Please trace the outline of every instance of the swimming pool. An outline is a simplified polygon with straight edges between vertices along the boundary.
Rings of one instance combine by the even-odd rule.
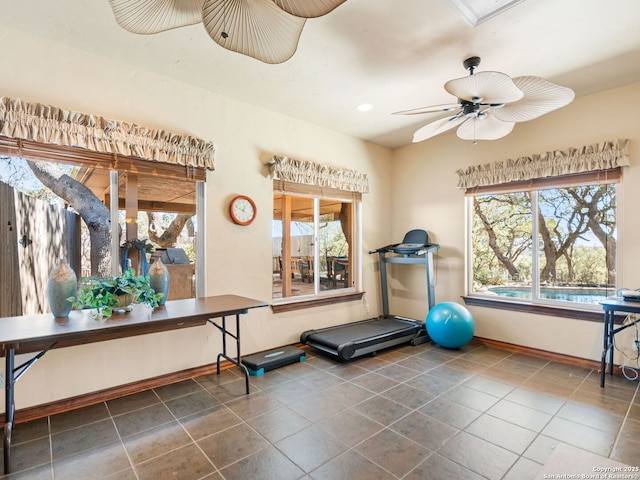
[[[551,288],[542,288],[540,292],[540,297],[544,299],[592,304],[597,303],[615,294],[615,289],[595,288],[584,287],[586,288],[553,287]],[[512,298],[527,299],[531,299],[531,289],[526,287],[520,287],[507,286],[503,287],[492,287],[487,290],[497,295]]]

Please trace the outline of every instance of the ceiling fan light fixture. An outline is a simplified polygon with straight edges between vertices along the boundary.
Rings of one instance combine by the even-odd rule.
[[[467,117],[476,117],[479,111],[480,107],[478,104],[466,101],[462,101],[462,114]]]
[[[458,104],[453,104],[453,109],[459,110],[456,114],[432,122],[418,129],[414,134],[413,142],[422,141],[445,132],[458,125],[457,136],[465,140],[471,140],[475,143],[479,140],[494,140],[504,137],[512,131],[516,122],[528,121],[567,105],[574,99],[575,95],[571,89],[557,85],[539,77],[523,76],[512,79],[504,73],[491,71],[474,73],[474,69],[480,64],[480,57],[470,57],[463,62],[463,66],[470,72],[469,76],[447,81],[444,86],[446,91],[458,98]],[[452,110],[452,104],[444,104],[397,112],[395,113],[409,115]]]

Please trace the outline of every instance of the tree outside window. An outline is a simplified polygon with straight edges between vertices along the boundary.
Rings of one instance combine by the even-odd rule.
[[[471,251],[469,255],[471,271],[471,293],[490,295],[497,298],[544,303],[568,302],[593,305],[614,292],[616,287],[616,263],[617,229],[616,215],[617,183],[603,183],[515,192],[478,194],[471,198]]]

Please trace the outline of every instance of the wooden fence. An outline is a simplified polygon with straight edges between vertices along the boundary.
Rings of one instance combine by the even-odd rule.
[[[0,317],[48,312],[49,308],[46,296],[46,286],[49,273],[61,258],[67,258],[72,268],[80,277],[81,251],[81,221],[79,216],[73,212],[23,194],[4,183],[0,182],[0,227],[3,231],[0,235]]]

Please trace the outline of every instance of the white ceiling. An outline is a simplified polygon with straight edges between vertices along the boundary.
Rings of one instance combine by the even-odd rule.
[[[201,24],[147,36],[134,35],[117,26],[107,0],[0,0],[0,24],[142,68],[234,98],[382,145],[393,148],[411,143],[412,131],[442,115],[392,116],[395,111],[455,101],[443,88],[444,81],[468,75],[462,66],[463,59],[473,55],[483,57],[479,70],[498,70],[511,76],[536,75],[573,89],[578,96],[634,82],[640,81],[640,0],[527,0],[473,28],[444,0],[349,0],[328,15],[307,21],[296,54],[286,63],[271,65],[225,50],[210,39]],[[365,102],[375,105],[370,112],[358,112],[355,106]]]

